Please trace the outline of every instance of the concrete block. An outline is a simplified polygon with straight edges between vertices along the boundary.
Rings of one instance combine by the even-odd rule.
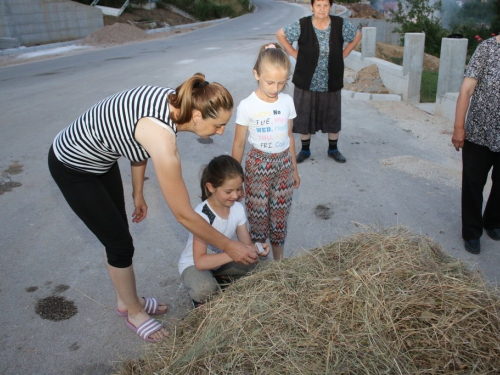
[[[365,58],[374,57],[376,56],[376,41],[377,29],[374,27],[362,27],[361,55],[361,59],[364,60]]]
[[[392,93],[399,95],[403,95],[404,100],[407,89],[408,85],[408,77],[403,74],[403,70],[402,66],[383,60],[376,58],[369,59],[377,64],[382,82],[387,89]]]
[[[455,120],[456,103],[457,103],[459,92],[448,92],[450,93],[445,93],[440,103],[436,102],[435,110],[435,114],[453,121]],[[451,132],[454,129],[450,129]]]
[[[360,100],[364,100],[366,101],[371,100],[372,94],[369,93],[355,92],[353,94],[353,99]]]
[[[362,31],[361,44],[361,61],[368,57],[375,57],[377,49],[377,28],[373,27],[363,27]]]
[[[391,94],[372,94],[371,100],[374,101],[402,101],[402,97],[401,95]]]
[[[420,91],[423,67],[423,62],[425,39],[425,33],[405,33],[405,40],[403,62],[403,74],[408,76],[408,86],[405,101],[411,104],[416,104],[420,102]]]
[[[459,92],[463,81],[467,51],[468,40],[465,38],[461,39],[443,38],[441,44],[440,61],[436,102],[440,102],[446,93],[451,92]]]
[[[341,98],[343,98],[352,99],[354,94],[354,92],[349,90],[346,90],[342,89],[341,92]]]

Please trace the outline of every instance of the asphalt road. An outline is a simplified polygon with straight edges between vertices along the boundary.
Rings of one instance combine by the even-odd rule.
[[[3,178],[10,178],[21,185],[0,195],[0,374],[109,374],[120,360],[139,357],[146,345],[125,326],[124,319],[116,316],[114,292],[105,268],[102,247],[68,207],[49,174],[45,157],[55,135],[97,101],[121,90],[145,84],[175,87],[194,72],[205,72],[207,80],[221,82],[229,89],[237,104],[255,88],[252,70],[259,46],[273,40],[277,29],[308,13],[303,6],[279,1],[255,0],[257,12],[224,23],[159,40],[132,44],[26,64],[0,68],[0,168]],[[448,157],[399,126],[396,122],[362,101],[343,100],[343,127],[339,147],[348,160],[343,166],[326,157],[327,137],[318,133],[312,140],[313,157],[298,167],[303,183],[295,193],[285,254],[292,256],[358,230],[360,224],[384,227],[400,224],[433,238],[449,253],[466,261],[484,273],[488,280],[495,282],[500,274],[500,245],[484,238],[483,253],[476,257],[465,254],[460,236],[460,189],[446,184],[384,167],[380,160],[408,155],[446,167],[451,162]],[[148,169],[145,195],[150,209],[148,219],[131,228],[136,247],[134,262],[140,295],[159,297],[169,305],[170,311],[164,319],[170,327],[192,307],[177,272],[177,261],[187,238],[187,231],[176,222],[161,196],[151,165]],[[200,144],[194,134],[180,134],[178,140],[184,175],[194,205],[199,202],[198,177],[201,166],[214,156],[231,152],[234,130],[230,123],[223,137],[214,137],[212,144]],[[46,298],[70,304],[76,313],[70,319],[55,321],[40,318],[39,302]],[[127,198],[131,195],[130,170],[127,160],[120,160]],[[132,198],[127,211],[132,212]]]

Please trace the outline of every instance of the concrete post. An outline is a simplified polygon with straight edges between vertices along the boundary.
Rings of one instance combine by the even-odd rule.
[[[403,100],[410,104],[418,104],[420,101],[420,91],[423,67],[423,62],[425,39],[425,33],[406,33],[405,36],[403,63],[403,75],[408,77],[408,85],[406,95],[403,92]]]
[[[442,100],[447,92],[459,92],[463,81],[463,77],[467,52],[468,39],[464,38],[460,39],[448,38],[443,38],[441,46],[439,70],[438,82],[436,100],[436,104],[441,103]]]
[[[377,31],[376,27],[362,27],[361,54],[361,60],[371,57],[376,57],[376,37]]]

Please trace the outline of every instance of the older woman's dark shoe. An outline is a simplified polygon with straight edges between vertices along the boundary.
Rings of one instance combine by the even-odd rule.
[[[496,228],[492,229],[486,229],[486,232],[490,238],[496,241],[500,241],[500,230],[499,228]]]
[[[346,158],[337,150],[334,151],[328,150],[328,157],[334,158],[333,159],[337,162],[342,163],[345,163],[346,162]]]
[[[299,152],[296,157],[296,161],[297,163],[301,163],[306,160],[306,159],[310,157],[311,153],[310,152],[306,152],[302,150],[302,151]]]
[[[473,254],[479,254],[480,252],[480,240],[478,239],[471,239],[469,240],[464,240],[464,246],[467,251]]]

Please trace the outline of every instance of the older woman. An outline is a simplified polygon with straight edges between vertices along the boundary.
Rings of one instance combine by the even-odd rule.
[[[463,173],[462,180],[462,234],[465,249],[472,254],[480,254],[480,239],[484,228],[488,236],[495,241],[500,241],[500,35],[486,40],[477,47],[468,65],[457,102],[453,136],[452,142],[457,151],[462,148]],[[483,214],[483,191],[491,168],[492,188]]]
[[[329,15],[333,0],[311,0],[312,16],[302,18],[279,30],[276,35],[278,40],[289,54],[297,60],[292,82],[295,84],[294,99],[298,117],[293,122],[293,132],[301,134],[302,149],[297,156],[297,164],[310,157],[310,136],[318,131],[328,134],[329,146],[327,155],[340,163],[345,163],[346,159],[337,148],[337,144],[341,127],[341,89],[343,85],[344,64],[343,59],[347,57],[361,39],[361,32],[338,16]],[[295,41],[299,42],[297,51],[291,44]],[[344,49],[344,41],[347,43]]]
[[[243,264],[251,264],[257,260],[256,251],[252,248],[228,238],[215,229],[193,210],[182,175],[176,140],[177,132],[192,132],[202,137],[207,137],[217,134],[222,135],[232,112],[233,100],[229,92],[220,84],[206,82],[203,74],[195,74],[176,89],[150,86],[143,86],[121,92],[100,101],[57,135],[50,149],[48,161],[50,172],[70,207],[106,248],[107,268],[116,291],[117,301],[117,315],[127,317],[125,324],[147,342],[158,342],[168,334],[163,326],[149,316],[167,313],[167,306],[151,298],[140,298],[137,293],[132,258],[135,251],[125,210],[123,186],[117,161],[122,155],[130,160],[135,210],[132,215],[132,222],[138,223],[147,216],[147,206],[142,193],[147,160],[152,158],[160,188],[169,207],[178,221],[197,237],[223,250],[234,260]]]

